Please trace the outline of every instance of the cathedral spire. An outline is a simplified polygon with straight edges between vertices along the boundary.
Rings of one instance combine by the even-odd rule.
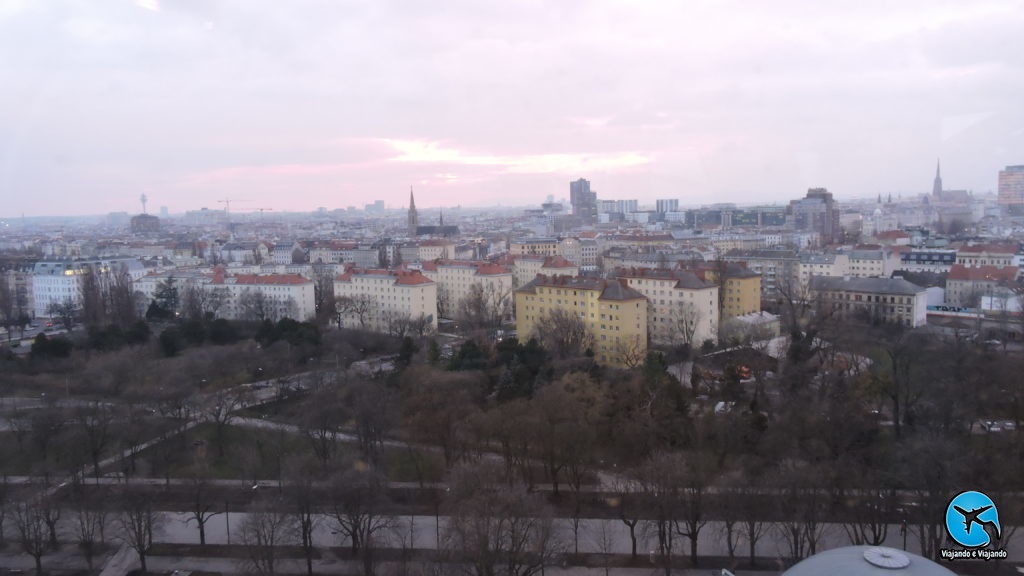
[[[940,162],[941,161],[937,160],[936,173],[933,185],[932,195],[936,198],[941,198],[942,194],[942,182],[940,172]]]
[[[410,188],[410,198],[408,212],[408,233],[410,237],[415,237],[417,233],[418,223],[418,214],[415,205],[412,185]]]

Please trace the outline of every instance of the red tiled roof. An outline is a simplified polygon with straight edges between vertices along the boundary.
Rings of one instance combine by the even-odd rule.
[[[1019,271],[1018,267],[1010,266],[1003,267],[991,266],[969,267],[959,264],[954,264],[951,268],[946,280],[988,281],[1003,282],[1012,282],[1016,281]]]
[[[434,282],[418,271],[409,271],[407,272],[401,272],[397,273],[396,284],[403,285],[416,285],[433,283]]]
[[[433,280],[425,276],[419,270],[398,270],[376,269],[362,269],[353,267],[335,278],[336,281],[347,282],[351,281],[352,277],[356,275],[391,276],[395,278],[395,284],[402,285],[412,285],[433,283]]]
[[[275,274],[267,275],[245,274],[233,276],[236,284],[267,285],[294,285],[312,283],[312,281],[298,274]]]
[[[430,239],[419,242],[419,246],[425,246],[429,247],[438,246],[453,246],[456,244],[450,241],[438,239]]]
[[[549,256],[545,258],[542,266],[546,268],[573,268],[577,266],[561,256]]]
[[[983,252],[1005,254],[1015,254],[1017,250],[1016,246],[1003,244],[976,244],[978,245],[963,246],[958,249],[958,252],[971,253],[981,253]]]
[[[476,273],[478,275],[496,275],[509,274],[510,272],[505,268],[496,264],[482,264],[477,268]]]

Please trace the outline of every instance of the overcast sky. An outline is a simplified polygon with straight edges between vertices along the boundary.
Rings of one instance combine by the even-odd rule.
[[[494,2],[210,0],[0,0],[0,216],[137,212],[140,193],[172,211],[219,206],[216,199],[231,197],[234,210],[338,208],[383,199],[390,207],[406,206],[410,184],[420,206],[536,204],[549,194],[567,198],[569,180],[586,176],[601,198],[679,198],[684,204],[784,202],[820,185],[845,198],[930,190],[936,159],[941,156],[946,187],[994,191],[999,168],[1024,162],[1024,1],[954,1],[742,2],[687,0],[680,2]]]

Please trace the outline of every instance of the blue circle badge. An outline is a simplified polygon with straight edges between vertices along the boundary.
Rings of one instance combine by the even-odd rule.
[[[992,499],[983,493],[975,491],[966,491],[960,493],[951,500],[947,508],[945,519],[946,528],[949,535],[954,541],[966,548],[981,548],[994,543],[1001,538],[1001,530],[997,509]]]

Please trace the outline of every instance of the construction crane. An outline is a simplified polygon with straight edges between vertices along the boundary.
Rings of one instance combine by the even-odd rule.
[[[232,200],[226,197],[226,198],[217,201],[217,202],[225,205],[225,213],[228,213],[230,210],[230,206],[231,202],[246,202],[249,200]]]

